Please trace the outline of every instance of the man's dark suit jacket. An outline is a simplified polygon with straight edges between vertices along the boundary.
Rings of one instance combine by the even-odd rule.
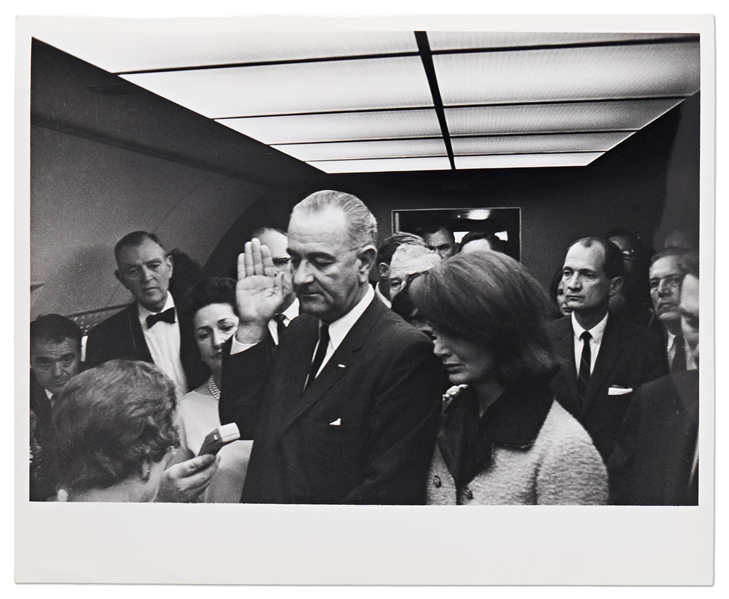
[[[30,409],[31,413],[30,434],[31,457],[30,472],[30,501],[44,501],[55,495],[55,478],[52,461],[49,453],[51,414],[51,403],[44,389],[37,380],[31,369],[30,376]]]
[[[666,355],[659,338],[645,329],[610,314],[608,319],[594,368],[589,380],[584,402],[580,402],[577,387],[577,373],[574,354],[574,334],[570,316],[548,323],[548,332],[554,349],[560,360],[560,370],[552,382],[552,388],[558,401],[579,421],[591,436],[605,463],[610,457],[624,417],[635,391],[643,384],[668,373]],[[608,395],[611,385],[634,391],[623,395]]]
[[[138,303],[134,302],[121,311],[102,322],[91,330],[88,336],[86,351],[86,367],[93,367],[113,359],[125,359],[138,360],[153,363],[152,357],[144,337],[138,314]],[[200,360],[192,328],[191,319],[177,308],[177,320],[179,324],[181,342],[180,357],[186,376],[189,390],[195,389],[204,382],[210,374],[208,367]]]
[[[675,373],[644,385],[637,393],[627,413],[624,428],[608,464],[611,490],[611,503],[627,505],[698,505],[698,477],[690,478],[698,435],[699,378],[696,370]]]
[[[241,353],[224,358],[220,409],[221,423],[236,422],[245,438],[255,438],[241,501],[250,503],[367,504],[415,504],[424,503],[427,474],[434,450],[445,375],[428,339],[374,298],[308,389],[303,389],[318,338],[318,319],[303,314],[292,322],[275,349],[269,339]]]

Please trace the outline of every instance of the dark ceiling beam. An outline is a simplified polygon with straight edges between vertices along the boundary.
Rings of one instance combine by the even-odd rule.
[[[448,130],[443,104],[435,71],[429,44],[426,32],[422,31],[415,31],[415,35],[421,58],[428,82],[433,100],[435,111],[438,119],[449,160],[452,170],[456,170],[453,151]]]

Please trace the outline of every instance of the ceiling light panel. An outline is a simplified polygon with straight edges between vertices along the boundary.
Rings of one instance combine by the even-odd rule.
[[[329,174],[342,173],[349,173],[413,171],[450,170],[450,164],[447,157],[422,157],[420,158],[381,159],[367,160],[349,160],[310,162],[307,163]]]
[[[224,118],[278,114],[404,107],[427,107],[433,105],[430,89],[419,57],[398,57],[392,58],[289,64],[269,66],[226,68],[127,75],[124,78],[178,104],[211,118]]]
[[[439,136],[441,132],[436,113],[433,109],[383,111],[282,116],[276,117],[256,117],[236,119],[220,119],[219,122],[241,133],[267,144],[338,141]]]
[[[559,132],[615,130],[639,130],[681,103],[682,99],[621,101],[493,106],[446,108],[445,113],[450,136],[467,135],[520,133],[525,132]]]
[[[600,157],[604,153],[567,153],[563,154],[524,154],[481,156],[455,156],[455,165],[458,170],[475,169],[531,168],[552,167],[585,166]]]
[[[127,72],[144,70],[299,59],[409,52],[417,52],[417,45],[413,32],[404,31],[382,32],[313,32],[209,31],[193,30],[161,31],[157,23],[154,30],[142,30],[143,24],[133,30],[95,31],[55,31],[42,34],[38,39],[110,72]]]
[[[695,93],[699,88],[699,45],[697,42],[541,50],[434,55],[433,59],[444,105],[601,99],[639,98],[661,96],[683,96]]]
[[[537,135],[455,138],[451,139],[454,155],[480,154],[528,153],[557,152],[583,152],[608,151],[632,135],[632,131],[627,133],[602,133]]]
[[[427,33],[430,47],[433,51],[467,49],[477,49],[553,45],[595,43],[640,40],[648,40],[660,38],[668,38],[681,39],[693,34],[659,33],[594,33],[566,32],[466,32],[430,31]]]
[[[318,161],[381,158],[391,158],[425,156],[447,156],[445,145],[442,138],[431,139],[395,140],[305,144],[275,145],[273,147],[302,161]]]

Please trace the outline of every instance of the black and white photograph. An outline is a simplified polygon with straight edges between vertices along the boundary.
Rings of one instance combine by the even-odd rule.
[[[15,483],[15,577],[17,582],[257,584],[607,584],[712,585],[714,568],[714,22],[712,16],[508,17],[430,16],[365,18],[277,17],[170,19],[20,17],[17,22],[16,149],[28,159],[16,182],[16,245],[25,245],[16,300]]]

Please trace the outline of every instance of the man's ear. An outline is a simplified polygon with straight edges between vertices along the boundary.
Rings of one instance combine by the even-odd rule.
[[[368,245],[359,250],[357,256],[360,262],[360,265],[358,269],[360,277],[360,282],[366,282],[369,278],[370,271],[374,265],[376,260],[377,251],[375,247],[371,245]]]
[[[611,279],[609,296],[612,297],[620,293],[622,289],[623,283],[623,277],[615,277]]]
[[[389,274],[389,266],[386,262],[382,262],[378,264],[378,271],[379,277],[382,281],[383,280],[387,279]]]
[[[151,474],[152,466],[152,462],[150,458],[146,457],[143,461],[141,465],[140,472],[141,479],[146,482],[149,478]]]
[[[169,269],[170,271],[170,276],[172,276],[174,267],[174,263],[173,256],[169,253],[166,257],[166,261]]]

